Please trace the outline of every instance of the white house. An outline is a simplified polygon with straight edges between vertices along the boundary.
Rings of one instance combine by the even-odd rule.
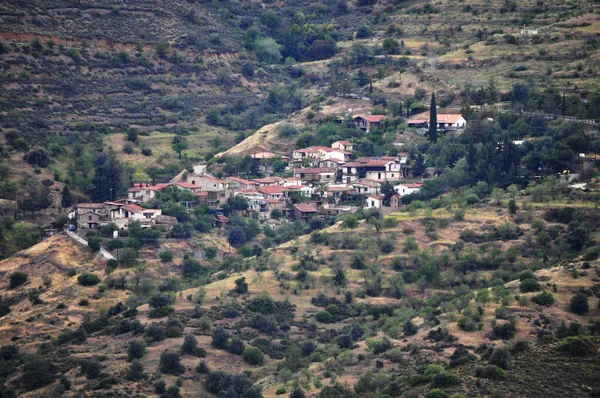
[[[353,145],[350,141],[346,140],[341,140],[343,141],[337,141],[333,143],[332,143],[331,147],[334,149],[338,149],[346,152],[350,152],[353,151]]]
[[[380,182],[362,179],[352,183],[353,188],[358,194],[365,195],[375,195],[379,193]]]
[[[133,221],[148,222],[154,220],[157,216],[162,215],[162,211],[159,209],[149,209],[143,208],[137,205],[131,204],[116,207],[111,209],[110,212],[111,219],[115,220],[120,219],[129,219],[129,221]]]
[[[437,114],[437,123],[438,129],[446,131],[464,129],[466,126],[466,121],[462,115],[458,114]],[[419,127],[428,128],[429,126],[430,120],[429,116],[421,115],[421,116],[409,119],[406,124],[410,127]]]
[[[402,196],[410,195],[410,194],[418,192],[421,188],[423,184],[424,183],[403,183],[394,186],[394,189]]]
[[[370,195],[366,200],[366,204],[365,208],[367,209],[374,208],[380,209],[383,205],[383,201],[384,197],[383,195]]]
[[[219,192],[225,190],[227,186],[227,182],[216,178],[206,174],[199,175],[199,174],[192,173],[187,176],[187,182],[193,185],[200,187],[201,191],[208,192]]]

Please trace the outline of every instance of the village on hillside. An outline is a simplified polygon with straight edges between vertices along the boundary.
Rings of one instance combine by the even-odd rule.
[[[402,205],[402,197],[419,192],[425,179],[438,177],[438,171],[433,168],[427,168],[417,177],[413,175],[414,159],[407,153],[399,150],[394,156],[356,157],[352,141],[346,140],[334,141],[330,146],[311,146],[293,150],[291,154],[278,154],[268,151],[256,152],[252,154],[253,161],[258,163],[264,177],[248,179],[232,175],[219,178],[209,173],[205,162],[193,165],[193,172],[184,171],[168,182],[153,185],[148,183],[134,183],[126,197],[102,203],[79,203],[69,215],[76,220],[76,228],[81,230],[94,229],[113,223],[120,229],[126,229],[131,221],[140,222],[142,227],[158,226],[168,229],[177,223],[177,218],[162,214],[162,210],[148,207],[160,192],[173,189],[188,192],[187,200],[180,202],[189,210],[198,205],[203,205],[214,212],[216,226],[226,224],[228,220],[223,211],[232,201],[238,203],[236,208],[240,215],[260,220],[285,218],[307,222],[313,217],[333,216],[355,212],[359,209],[379,209],[385,214],[398,210]],[[438,114],[437,119],[438,130],[447,132],[466,128],[466,120],[460,114]],[[366,135],[386,119],[385,115],[356,115],[352,119],[356,128],[363,130]],[[278,156],[288,163],[282,176],[276,176],[268,161]],[[426,115],[408,121],[409,127],[427,129],[429,125],[429,119]]]

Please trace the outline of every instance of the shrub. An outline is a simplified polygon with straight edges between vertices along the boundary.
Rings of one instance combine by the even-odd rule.
[[[14,289],[22,285],[27,281],[28,276],[25,272],[15,271],[17,272],[13,272],[10,276],[10,289]]]
[[[228,339],[229,339],[229,333],[226,332],[224,328],[220,327],[217,327],[213,332],[212,337],[212,341],[211,343],[213,347],[220,349],[222,349],[226,347]]]
[[[405,336],[410,336],[414,335],[418,332],[418,328],[410,319],[406,321],[403,327],[403,331]]]
[[[510,352],[505,348],[501,347],[499,348],[495,348],[490,356],[489,361],[492,365],[495,365],[505,370],[510,367]]]
[[[200,348],[198,347],[198,343],[196,337],[192,335],[187,335],[184,337],[184,341],[182,345],[181,350],[184,355],[192,355],[197,356],[200,352]]]
[[[166,332],[164,327],[156,323],[151,323],[146,329],[145,333],[148,338],[152,341],[156,341],[155,342],[164,340],[166,337]]]
[[[243,357],[248,363],[249,363],[253,365],[262,365],[264,362],[264,356],[263,352],[259,349],[255,347],[248,347],[244,350]]]
[[[143,341],[131,340],[128,345],[128,361],[132,361],[135,359],[141,359],[145,354],[146,350],[146,346],[144,342]]]
[[[241,277],[235,280],[235,282],[236,287],[235,288],[235,293],[240,294],[244,294],[248,293],[248,284],[245,280],[245,277]]]
[[[441,390],[436,388],[436,389],[431,390],[427,396],[427,398],[448,398],[449,396],[448,394]]]
[[[236,355],[241,355],[244,353],[245,347],[243,340],[236,336],[232,338],[229,347],[229,352]]]
[[[38,389],[51,383],[54,379],[54,369],[51,361],[36,354],[27,357],[23,367],[23,376],[21,380],[25,387],[29,390]]]
[[[141,380],[145,378],[144,369],[142,363],[138,360],[134,360],[130,365],[126,376],[128,380],[137,381]]]
[[[100,281],[100,279],[96,274],[85,272],[81,274],[80,274],[77,279],[79,284],[83,286],[92,286],[97,285]]]
[[[179,354],[174,352],[164,351],[160,357],[159,368],[162,373],[177,375],[181,374],[185,372],[185,367],[181,363],[181,358]]]
[[[87,379],[94,379],[98,377],[100,375],[101,371],[101,366],[99,361],[93,360],[92,360],[85,362],[82,366],[85,370],[85,374]]]
[[[585,294],[581,293],[577,293],[570,301],[570,311],[576,314],[580,315],[584,315],[589,311],[589,307],[588,298]]]
[[[119,254],[119,265],[126,266],[124,267],[129,267],[134,266],[137,262],[137,257],[138,255],[136,249],[135,249],[131,247],[122,248]]]
[[[581,357],[586,356],[595,355],[597,350],[591,338],[586,336],[571,336],[566,338],[560,343],[559,348],[561,351],[569,355]]]
[[[378,355],[392,348],[392,344],[390,340],[386,337],[385,337],[381,340],[369,339],[368,338],[366,342],[369,349],[376,355]]]
[[[478,325],[477,321],[470,317],[464,316],[457,321],[457,323],[458,327],[463,330],[469,332],[475,331],[478,329]]]
[[[458,376],[449,373],[445,371],[442,371],[433,376],[431,383],[431,387],[448,387],[456,385],[460,382]]]
[[[531,278],[527,278],[527,279],[522,280],[520,284],[520,292],[523,293],[534,292],[539,291],[541,290],[541,286],[539,284],[535,279]]]
[[[511,322],[507,322],[503,324],[494,326],[491,333],[491,337],[506,340],[513,338],[516,332],[516,328],[515,324],[512,320]]]
[[[500,380],[506,378],[506,372],[502,369],[494,365],[490,365],[488,366],[480,366],[476,367],[475,372],[475,376],[479,378],[483,378],[495,380]]]
[[[359,27],[356,33],[356,38],[361,39],[367,38],[367,37],[371,36],[372,32],[371,31],[367,26],[363,25]]]
[[[159,257],[162,262],[169,262],[173,260],[173,256],[174,257],[172,252],[168,250],[164,250],[159,253]]]
[[[92,252],[96,252],[100,250],[101,242],[101,241],[100,237],[94,236],[88,238],[88,246]]]
[[[166,317],[174,312],[174,308],[170,306],[164,306],[166,307],[161,307],[156,309],[152,309],[149,313],[149,317],[154,319]]]
[[[331,314],[327,310],[323,310],[321,311],[320,311],[315,314],[315,318],[318,322],[325,323],[329,323],[331,322],[333,318]]]
[[[555,300],[554,301],[554,297],[551,293],[545,292],[543,292],[533,297],[532,300],[535,303],[542,306],[549,306],[553,304]]]
[[[395,247],[394,242],[390,239],[385,239],[381,241],[380,241],[379,245],[382,253],[387,254],[392,253],[395,249]]]
[[[199,364],[196,369],[197,372],[201,374],[208,374],[210,371],[208,367],[208,366],[204,360],[201,360]]]

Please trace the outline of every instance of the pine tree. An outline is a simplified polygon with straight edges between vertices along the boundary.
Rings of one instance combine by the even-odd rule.
[[[437,142],[438,135],[437,128],[437,112],[436,105],[435,94],[433,91],[432,93],[430,109],[430,113],[429,134],[429,140],[434,143]]]

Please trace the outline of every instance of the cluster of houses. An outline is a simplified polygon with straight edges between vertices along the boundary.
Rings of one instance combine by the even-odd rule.
[[[183,173],[170,182],[153,185],[137,184],[128,190],[127,198],[113,202],[99,203],[82,203],[77,206],[75,215],[79,229],[93,229],[112,222],[125,229],[130,221],[138,221],[145,227],[155,225],[171,226],[178,221],[172,217],[162,215],[161,209],[149,209],[142,206],[154,200],[162,190],[172,187],[192,193],[198,203],[204,204],[218,212],[231,196],[245,196],[249,206],[245,215],[261,219],[269,218],[274,210],[279,210],[283,216],[307,222],[314,215],[337,214],[356,211],[359,207],[370,208],[384,208],[384,198],[381,192],[381,183],[392,182],[397,193],[391,199],[387,209],[400,208],[402,197],[419,191],[423,183],[410,180],[409,155],[401,152],[396,156],[362,157],[354,159],[352,141],[343,140],[335,142],[330,146],[314,146],[293,150],[288,170],[294,173],[289,177],[272,176],[250,180],[235,176],[218,178],[206,172],[206,165],[195,165],[193,173]],[[440,114],[436,116],[439,130],[456,130],[465,128],[467,122],[460,114]],[[378,126],[387,118],[383,115],[358,115],[352,118],[357,127],[367,131]],[[407,120],[409,127],[428,127],[430,122],[426,115]],[[257,159],[266,159],[277,155],[267,152],[252,156]],[[227,218],[220,215],[220,223]]]
[[[177,222],[176,218],[163,215],[160,209],[149,209],[142,206],[153,201],[161,191],[171,187],[192,193],[196,199],[195,204],[203,204],[218,211],[230,197],[239,195],[245,197],[249,205],[244,215],[261,219],[270,218],[273,210],[279,210],[284,217],[305,221],[318,214],[331,215],[356,211],[359,207],[380,208],[384,207],[380,184],[386,181],[392,182],[397,193],[391,200],[390,209],[401,207],[401,197],[419,191],[423,183],[406,181],[409,175],[408,154],[402,152],[397,156],[367,157],[350,160],[352,143],[348,141],[337,141],[330,147],[317,146],[294,150],[292,158],[293,177],[272,176],[250,180],[235,176],[217,178],[207,173],[204,165],[194,166],[194,173],[183,173],[177,181],[153,185],[137,184],[128,190],[127,198],[112,202],[78,204],[74,215],[79,229],[94,229],[109,223],[115,223],[120,229],[126,229],[130,221],[139,221],[144,228],[155,225],[169,227]]]
[[[353,146],[350,141],[340,141],[332,143],[331,147],[315,146],[293,151],[290,168],[294,176],[286,177],[271,176],[249,180],[236,176],[217,178],[206,172],[205,165],[194,166],[194,172],[181,175],[179,181],[153,185],[138,185],[129,189],[127,201],[138,205],[152,201],[159,192],[170,187],[188,191],[196,197],[197,201],[217,210],[226,203],[229,197],[238,195],[246,198],[249,206],[245,215],[261,219],[269,218],[273,210],[279,210],[282,215],[294,219],[305,220],[316,214],[336,214],[353,211],[359,207],[378,208],[384,207],[380,186],[385,181],[393,182],[398,195],[391,206],[400,207],[401,197],[419,191],[422,182],[407,182],[409,175],[408,154],[402,152],[397,156],[368,157],[351,160]]]
[[[163,215],[161,209],[152,209],[144,208],[126,199],[114,202],[94,203],[81,203],[76,206],[75,211],[71,216],[77,220],[77,227],[80,229],[96,229],[102,226],[110,223],[114,223],[121,229],[127,229],[128,224],[133,221],[137,221],[144,227],[149,227],[155,225],[161,225],[168,229],[177,222],[177,218]]]

